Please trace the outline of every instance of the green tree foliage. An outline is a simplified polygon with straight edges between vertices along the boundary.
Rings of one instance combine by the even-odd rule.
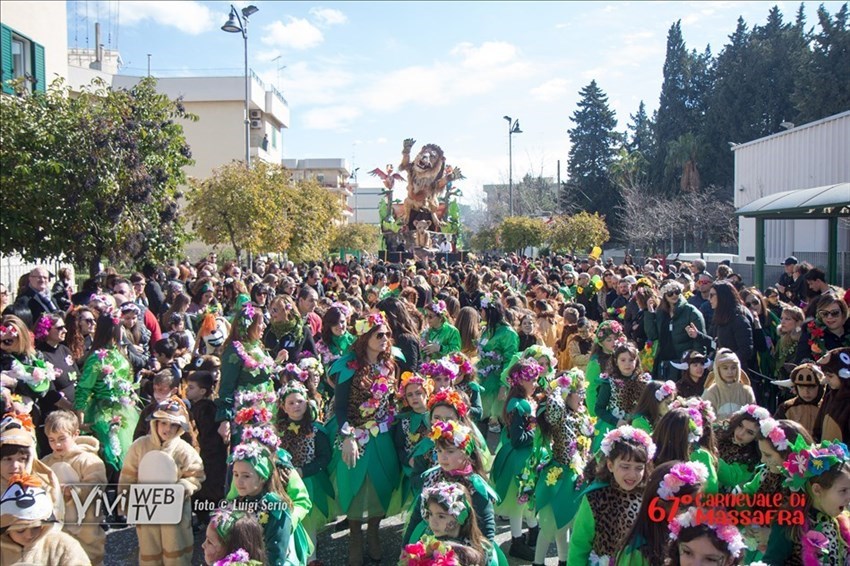
[[[357,250],[369,253],[377,253],[380,247],[381,232],[378,226],[366,224],[354,223],[340,226],[334,229],[333,233],[333,237],[330,244],[330,249],[334,251],[342,249]]]
[[[595,246],[603,246],[610,238],[604,216],[594,213],[580,212],[574,215],[561,215],[554,217],[549,227],[548,240],[552,249],[558,252],[589,252]]]
[[[698,192],[701,186],[698,164],[700,156],[704,153],[702,139],[689,131],[668,144],[667,158],[665,176],[680,178],[679,187],[679,192]]]
[[[813,49],[809,64],[802,68],[794,90],[793,99],[799,113],[798,120],[804,122],[815,120],[850,109],[850,27],[848,27],[848,4],[845,2],[833,18],[821,4],[817,12],[820,31],[813,36]]]
[[[529,247],[536,247],[541,245],[545,241],[547,230],[546,222],[539,218],[533,218],[518,216],[512,216],[504,219],[499,227],[501,248],[507,251],[522,251]]]
[[[316,180],[300,180],[293,186],[287,188],[288,195],[285,208],[285,216],[293,220],[293,231],[287,254],[290,260],[297,262],[314,260],[323,256],[329,251],[334,227],[342,217],[342,202],[339,196],[318,184]]]
[[[98,80],[75,97],[59,79],[42,94],[0,97],[0,182],[3,188],[3,213],[0,217],[0,253],[18,253],[30,260],[54,257],[96,270],[101,258],[132,263],[164,260],[180,252],[184,237],[177,204],[178,186],[186,180],[181,168],[193,162],[179,120],[197,118],[187,113],[179,100],[173,101],[155,91],[155,79],[146,78],[130,90],[111,90]]]
[[[655,123],[653,119],[647,115],[645,105],[641,100],[637,113],[630,116],[630,122],[627,127],[628,131],[626,136],[627,140],[625,146],[629,153],[639,152],[647,162],[652,162],[655,156],[656,148],[655,132],[654,134]]]
[[[582,194],[590,201],[581,204],[582,208],[592,211],[603,212],[615,206],[618,198],[616,191],[609,180],[608,171],[613,160],[620,137],[615,130],[617,123],[614,112],[609,108],[607,97],[594,80],[580,91],[581,98],[571,118],[574,126],[569,132],[571,147],[569,153],[567,169],[570,184],[565,187],[566,194],[561,196],[562,203],[574,199],[576,194]]]
[[[501,249],[500,232],[500,226],[494,225],[492,226],[484,226],[474,233],[470,239],[470,246],[474,251],[483,252],[492,250]]]

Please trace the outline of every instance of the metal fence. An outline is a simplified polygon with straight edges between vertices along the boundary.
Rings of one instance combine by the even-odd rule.
[[[57,261],[48,261],[36,263],[26,262],[19,256],[14,255],[12,256],[0,256],[0,280],[6,287],[10,294],[9,299],[10,303],[15,300],[18,289],[18,281],[36,267],[43,266],[47,268],[54,277],[60,268],[70,266]],[[52,279],[51,284],[55,281]]]

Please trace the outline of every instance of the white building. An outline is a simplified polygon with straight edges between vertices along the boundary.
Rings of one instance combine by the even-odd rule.
[[[353,215],[352,222],[365,224],[380,225],[380,220],[378,207],[381,201],[386,198],[382,193],[383,187],[363,187],[356,184],[352,184],[354,196],[348,200],[352,203]]]
[[[850,110],[823,119],[732,147],[735,160],[734,187],[734,203],[736,210],[762,197],[785,191],[805,189],[850,181]],[[808,256],[815,257],[826,253],[828,245],[828,220],[771,220],[765,224],[765,258],[768,265],[778,265],[788,256],[793,255],[802,260]],[[754,262],[756,245],[754,218],[739,217],[739,255],[742,262]],[[850,226],[845,222],[839,223],[838,250],[850,250]]]
[[[67,30],[67,2],[24,2],[2,1],[0,7],[0,76],[3,84],[2,91],[8,94],[13,93],[5,81],[22,77],[26,78],[25,84],[29,90],[44,91],[49,83],[57,77],[65,78],[67,74],[68,35]]]

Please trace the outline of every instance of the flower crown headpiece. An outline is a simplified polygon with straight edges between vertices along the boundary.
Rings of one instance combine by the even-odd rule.
[[[850,463],[850,455],[846,444],[839,442],[833,443],[829,441],[824,441],[819,445],[814,445],[797,453],[791,453],[783,464],[784,471],[786,478],[784,485],[794,491],[800,491],[805,485],[807,481],[841,465]]]
[[[240,318],[239,322],[241,327],[244,331],[247,331],[253,323],[256,312],[253,303],[250,301],[246,301],[243,305],[240,312]]]
[[[598,344],[606,340],[609,336],[613,335],[617,337],[617,341],[625,340],[625,337],[622,326],[617,320],[608,320],[601,323],[598,327],[595,333],[595,342]]]
[[[583,371],[579,368],[575,368],[562,372],[554,379],[550,382],[549,386],[554,392],[560,394],[564,399],[570,394],[579,392],[586,389],[587,385]]]
[[[355,331],[357,336],[361,336],[371,331],[375,326],[382,325],[387,325],[385,312],[382,311],[378,312],[373,312],[368,314],[365,318],[358,320],[355,324]]]
[[[229,554],[222,559],[215,562],[212,566],[261,566],[262,562],[257,560],[251,559],[247,551],[244,548],[240,548]]]
[[[430,303],[426,308],[435,314],[442,316],[444,319],[447,315],[447,306],[444,300],[435,300]]]
[[[252,442],[238,444],[228,458],[228,463],[232,464],[238,461],[244,461],[250,463],[262,480],[267,480],[271,475],[273,468],[272,458],[268,450],[260,444]]]
[[[448,441],[456,447],[464,450],[467,454],[472,455],[474,448],[474,442],[472,442],[472,432],[470,428],[454,420],[447,421],[435,421],[432,426],[430,437],[435,442],[441,439]]]
[[[544,367],[533,358],[522,358],[510,368],[507,379],[509,385],[514,386],[526,382],[536,382],[544,372]]]
[[[636,281],[635,285],[635,289],[636,288],[640,286],[645,286],[653,290],[654,286],[654,285],[651,280],[645,277],[641,277]]]
[[[278,395],[279,400],[282,402],[291,394],[296,393],[302,394],[306,398],[310,395],[306,387],[301,381],[293,379],[286,382],[283,387],[279,390]]]
[[[272,427],[267,425],[261,425],[257,426],[248,426],[243,428],[241,439],[241,443],[247,443],[256,442],[267,448],[271,452],[275,452],[281,445],[280,439]]]
[[[624,425],[608,432],[602,441],[601,446],[601,450],[606,457],[610,456],[612,449],[616,443],[630,441],[644,446],[647,452],[648,459],[653,460],[656,450],[656,446],[649,434],[642,430],[628,425]]]
[[[214,527],[217,533],[223,540],[227,539],[230,532],[237,521],[246,515],[245,511],[235,509],[231,507],[222,507],[213,511],[210,518],[210,522]]]
[[[298,366],[312,377],[321,377],[324,373],[325,369],[322,363],[319,359],[312,357],[306,357],[299,361]]]
[[[699,521],[697,507],[690,507],[685,512],[678,515],[669,522],[670,540],[677,541],[683,529],[704,524],[713,530],[718,539],[724,542],[730,555],[734,558],[738,558],[746,547],[743,537],[737,527],[729,524],[725,525],[721,524],[703,523]]]
[[[495,306],[495,302],[496,298],[492,292],[488,291],[483,293],[480,299],[480,309],[486,309]]]
[[[739,409],[740,413],[745,413],[761,423],[763,420],[772,418],[768,410],[758,405],[754,404],[749,404]]]
[[[673,465],[670,471],[665,474],[658,488],[657,493],[663,500],[670,501],[679,491],[684,486],[704,485],[708,478],[708,470],[706,466],[699,462],[680,462]]]
[[[766,439],[779,451],[787,451],[790,445],[785,432],[781,427],[779,422],[772,418],[766,418],[759,421],[760,434]],[[798,452],[805,447],[805,440],[800,440],[804,437],[798,434],[798,441],[802,442],[802,446]],[[796,446],[800,442],[795,442]]]
[[[287,381],[297,380],[304,383],[309,377],[309,372],[295,363],[289,362],[284,365],[281,372]]]
[[[54,320],[49,316],[41,316],[36,325],[34,335],[37,340],[41,340],[47,337],[50,331],[54,325]],[[15,329],[16,333],[18,331]]]
[[[272,417],[271,412],[265,407],[261,407],[259,408],[250,406],[238,410],[234,418],[234,422],[239,425],[261,425],[269,423]]]
[[[425,535],[421,540],[416,543],[406,545],[403,550],[402,555],[399,561],[399,566],[458,566],[461,564],[453,549],[443,542],[430,535]]]
[[[460,368],[448,358],[445,357],[437,360],[423,363],[420,366],[420,373],[425,376],[432,379],[439,376],[446,376],[452,384],[458,377],[460,372]]]
[[[19,333],[17,327],[13,325],[0,325],[0,335],[4,336],[8,336],[14,338],[18,337]]]
[[[428,487],[424,488],[421,495],[421,512],[423,517],[428,517],[428,503],[429,499],[436,499],[460,525],[464,525],[468,519],[470,514],[470,509],[466,494],[458,483],[440,482]]]
[[[335,308],[339,310],[346,322],[352,313],[352,309],[347,304],[340,302],[333,302],[330,308]]]
[[[464,418],[468,415],[469,407],[458,392],[452,389],[447,389],[434,394],[428,401],[428,407],[429,411],[435,406],[439,404],[443,404],[451,406],[456,411],[460,418]]]
[[[449,360],[453,363],[458,366],[458,370],[459,376],[472,374],[476,372],[473,365],[467,356],[460,352],[456,352],[449,355]]]
[[[654,393],[656,400],[660,403],[669,397],[675,398],[677,394],[677,388],[675,382],[668,380],[661,384],[661,387]]]
[[[140,316],[141,310],[138,305],[132,302],[124,302],[119,308],[122,315],[126,313],[131,312],[135,314],[136,316]]]
[[[407,371],[402,373],[399,379],[400,381],[398,389],[396,394],[400,399],[404,399],[406,387],[412,384],[422,386],[428,394],[427,379],[421,375],[410,371]]]
[[[528,347],[523,353],[523,357],[532,357],[540,363],[540,358],[544,357],[548,360],[550,369],[557,367],[557,360],[553,351],[550,347],[543,345],[536,345],[536,344]]]
[[[239,410],[245,408],[260,408],[256,406],[273,405],[276,401],[275,393],[270,391],[238,391],[234,397],[235,407]]]

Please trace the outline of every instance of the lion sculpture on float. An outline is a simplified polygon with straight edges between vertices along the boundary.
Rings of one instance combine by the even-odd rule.
[[[431,220],[432,229],[438,229],[439,224],[436,214],[439,204],[436,196],[446,187],[447,180],[444,175],[446,163],[443,151],[438,145],[432,144],[424,145],[413,160],[410,159],[410,152],[416,140],[408,138],[403,143],[402,159],[399,169],[407,173],[407,196],[404,202],[404,220],[410,226],[416,219],[426,219]]]

